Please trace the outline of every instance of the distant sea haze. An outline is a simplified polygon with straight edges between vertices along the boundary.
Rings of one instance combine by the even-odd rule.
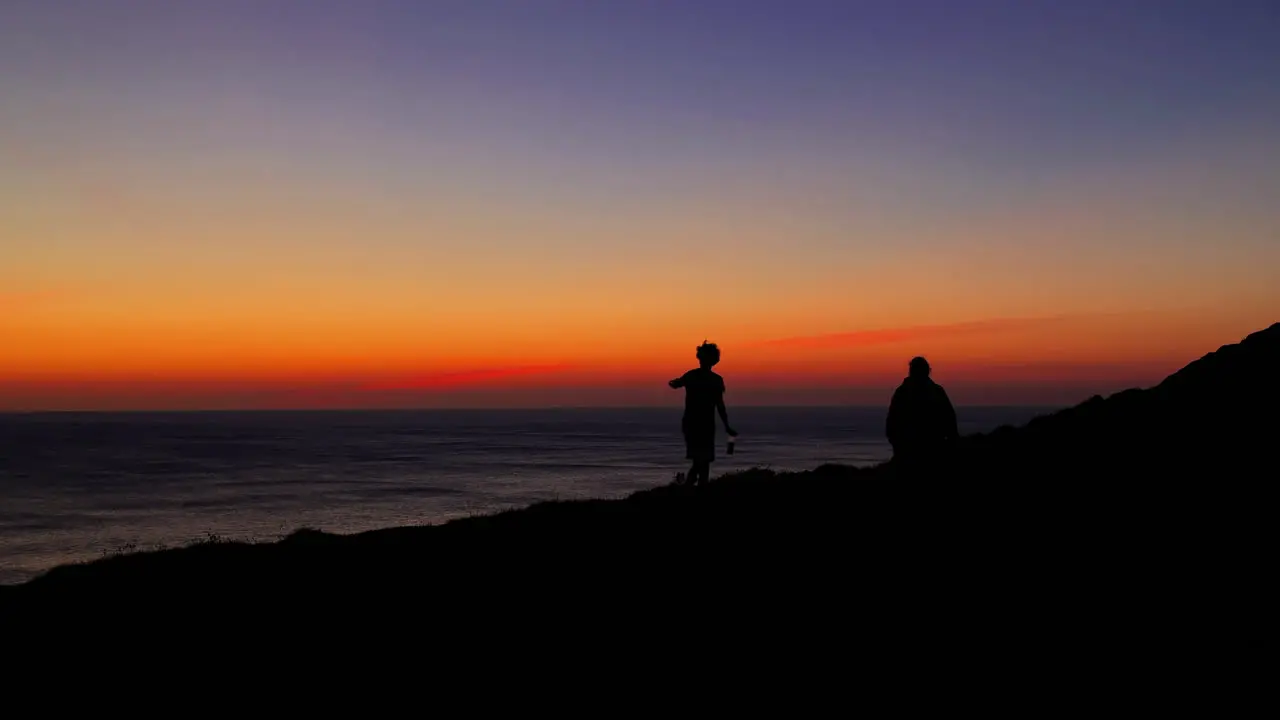
[[[271,540],[304,526],[343,534],[394,525],[431,523],[553,499],[620,496],[666,483],[687,466],[680,431],[680,408],[606,409],[144,413],[65,413],[0,415],[0,583],[18,583],[60,563],[92,559],[114,551],[181,545],[211,535],[238,540]],[[884,408],[744,408],[730,408],[732,422],[741,434],[734,456],[724,455],[723,435],[712,476],[756,466],[798,471],[826,463],[869,465],[888,459],[890,450],[883,438]],[[1052,408],[1016,407],[959,407],[962,433],[985,431],[1003,424],[1019,424]]]

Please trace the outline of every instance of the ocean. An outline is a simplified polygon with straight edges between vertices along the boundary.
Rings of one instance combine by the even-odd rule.
[[[618,497],[666,483],[687,468],[679,429],[681,408],[614,409],[0,414],[0,585],[21,582],[53,566],[119,552],[177,546],[209,537],[250,541],[271,541],[304,526],[344,534],[397,525],[432,523],[554,499]],[[723,433],[713,475],[754,467],[801,471],[827,462],[863,466],[889,459],[890,450],[883,438],[884,408],[742,408],[731,408],[731,421],[741,434],[734,456],[724,456]],[[957,408],[962,433],[986,431],[1003,424],[1021,424],[1047,408]]]

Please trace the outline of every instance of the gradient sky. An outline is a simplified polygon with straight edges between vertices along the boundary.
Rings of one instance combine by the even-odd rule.
[[[1280,10],[1274,0],[585,1],[405,0],[0,0],[0,410],[679,403],[664,381],[694,364],[693,347],[706,337],[722,345],[731,403],[883,402],[913,354],[926,354],[958,402],[1064,403],[1156,380],[1188,361],[1280,319]]]

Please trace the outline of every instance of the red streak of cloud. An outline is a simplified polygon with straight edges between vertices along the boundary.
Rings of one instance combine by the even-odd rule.
[[[887,344],[948,336],[955,336],[1006,331],[1039,326],[1069,319],[1066,317],[1044,317],[1040,318],[1003,318],[959,323],[865,330],[817,335],[775,339],[753,343],[747,347],[839,348]]]

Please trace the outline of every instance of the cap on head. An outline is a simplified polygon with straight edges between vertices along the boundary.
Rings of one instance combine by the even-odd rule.
[[[720,359],[720,351],[717,345],[713,343],[709,343],[704,340],[704,343],[697,347],[696,352],[696,357],[703,366],[708,367],[712,366],[718,363]]]
[[[909,370],[911,375],[916,376],[929,376],[931,368],[929,364],[925,358],[919,356],[912,359],[909,364]]]

